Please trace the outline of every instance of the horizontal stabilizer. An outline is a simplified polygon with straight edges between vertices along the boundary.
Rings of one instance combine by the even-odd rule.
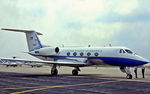
[[[13,31],[18,32],[22,32],[26,33],[29,32],[33,32],[33,30],[23,30],[17,29],[13,29],[1,28],[1,30]],[[38,35],[44,35],[42,33],[36,32]]]

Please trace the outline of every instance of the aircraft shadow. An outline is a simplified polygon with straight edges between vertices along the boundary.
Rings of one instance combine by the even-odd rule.
[[[7,77],[27,77],[31,78],[46,77],[76,77],[91,78],[97,78],[104,79],[102,78],[107,79],[105,78],[111,79],[115,78],[116,79],[125,79],[123,78],[127,79],[124,77],[113,77],[115,76],[111,77],[103,74],[79,74],[78,76],[74,76],[71,74],[58,74],[57,76],[53,76],[50,74],[34,74],[20,73],[6,72],[0,72],[0,77],[4,77],[2,78]]]

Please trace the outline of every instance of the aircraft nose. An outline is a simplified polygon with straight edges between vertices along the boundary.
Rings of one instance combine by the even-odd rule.
[[[150,61],[144,58],[144,60],[146,63],[150,63]]]
[[[139,56],[140,60],[144,62],[146,63],[144,64],[149,63],[150,63],[150,61],[143,57]]]

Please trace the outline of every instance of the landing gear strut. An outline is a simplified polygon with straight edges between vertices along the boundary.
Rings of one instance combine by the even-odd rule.
[[[125,71],[127,75],[126,78],[128,79],[132,79],[132,75],[129,67],[125,67]]]
[[[57,68],[55,67],[58,65],[53,64],[51,71],[51,75],[53,76],[57,76],[58,72]]]
[[[128,75],[125,77],[128,79],[132,79],[132,75],[129,67],[120,67],[120,70]]]
[[[78,75],[78,71],[80,71],[79,67],[74,67],[76,68],[72,70],[72,75],[77,76]]]

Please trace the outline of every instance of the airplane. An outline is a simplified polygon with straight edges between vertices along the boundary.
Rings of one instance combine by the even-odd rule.
[[[12,58],[1,58],[1,60],[0,60],[0,65],[5,65],[6,67],[9,67],[10,66],[10,67],[17,67],[19,66],[22,67],[22,65],[27,65],[32,67],[42,67],[43,66],[43,63],[35,63],[35,60],[33,64],[31,61],[28,61],[28,60],[24,61],[20,59],[17,59],[17,61],[13,60],[16,59],[16,57],[13,57],[13,59]],[[19,61],[20,60],[20,61]]]
[[[43,65],[43,63],[32,63],[30,62],[28,63],[29,62],[23,64],[26,65],[33,67],[31,68],[36,67],[42,67]]]
[[[58,47],[54,46],[48,47],[43,46],[41,42],[38,37],[38,35],[44,35],[41,33],[37,32],[33,30],[26,30],[12,29],[2,28],[1,30],[11,31],[18,32],[22,32],[26,34],[26,36],[29,52],[27,53],[37,58],[42,59],[40,60],[34,60],[12,59],[2,59],[1,57],[2,62],[4,60],[17,61],[22,62],[37,63],[52,64],[51,73],[52,77],[53,76],[59,75],[58,74],[57,66],[67,66],[74,67],[74,69],[72,71],[72,75],[77,76],[79,71],[81,71],[80,68],[81,67],[86,67],[96,65],[108,65],[119,66],[121,71],[127,74],[126,78],[128,79],[132,79],[132,75],[130,69],[130,67],[142,65],[149,63],[149,61],[141,56],[137,54],[130,49],[126,47]]]
[[[20,66],[20,68],[23,64],[24,63],[20,62],[12,60],[13,61],[9,60],[8,61],[5,57],[5,60],[0,60],[0,64],[3,65],[5,65],[7,67],[11,66],[9,67],[15,67]],[[16,57],[13,57],[14,60]],[[10,59],[10,58],[9,57],[9,59]],[[11,57],[11,59],[12,59],[12,58]]]

